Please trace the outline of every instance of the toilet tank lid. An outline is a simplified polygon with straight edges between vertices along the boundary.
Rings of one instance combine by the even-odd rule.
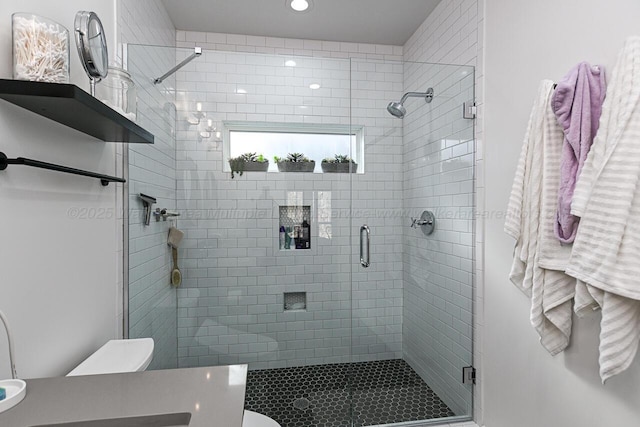
[[[90,375],[103,374],[133,372],[145,370],[153,358],[154,342],[152,338],[142,338],[140,339],[110,340],[69,373],[68,376]]]

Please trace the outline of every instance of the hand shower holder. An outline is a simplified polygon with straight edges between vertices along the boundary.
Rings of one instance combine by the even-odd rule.
[[[169,212],[166,207],[162,209],[158,208],[157,207],[153,214],[156,218],[156,222],[163,221],[167,221],[167,218],[172,218],[179,217],[180,213],[173,212]]]

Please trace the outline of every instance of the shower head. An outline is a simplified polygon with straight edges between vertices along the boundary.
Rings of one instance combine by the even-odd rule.
[[[403,118],[406,113],[406,109],[401,102],[390,102],[387,107],[387,111],[392,115],[397,118]]]
[[[387,107],[387,111],[392,115],[397,118],[403,118],[406,113],[406,109],[403,104],[408,98],[413,97],[424,97],[426,103],[430,103],[434,96],[434,92],[433,88],[428,88],[426,92],[409,92],[405,93],[399,102],[390,102]]]

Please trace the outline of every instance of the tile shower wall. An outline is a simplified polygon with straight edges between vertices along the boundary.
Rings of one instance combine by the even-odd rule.
[[[435,97],[429,107],[415,111],[404,119],[404,159],[405,171],[404,196],[405,210],[418,218],[423,210],[434,211],[437,225],[433,234],[425,236],[419,228],[404,230],[404,356],[411,365],[457,414],[467,414],[471,408],[469,388],[460,383],[462,368],[471,364],[472,336],[473,174],[473,121],[461,119],[462,103],[473,98],[473,70],[469,67],[459,67],[453,74],[450,66],[434,66],[422,73],[409,63],[406,68],[406,90],[424,89],[426,85],[434,87]]]
[[[119,64],[125,63],[136,81],[138,100],[138,113],[136,122],[155,135],[155,145],[130,145],[128,154],[129,166],[128,196],[129,212],[129,332],[130,338],[143,337],[153,337],[156,343],[152,369],[177,367],[177,322],[176,318],[177,300],[176,291],[169,286],[170,254],[166,241],[169,223],[152,221],[150,226],[144,226],[142,206],[136,194],[143,193],[156,197],[159,203],[153,206],[175,209],[175,138],[173,128],[175,120],[174,93],[165,89],[173,85],[174,80],[168,79],[163,86],[154,86],[146,76],[158,76],[175,65],[175,54],[173,50],[131,45],[123,62],[123,49],[118,49],[117,56]],[[119,38],[122,43],[134,43],[155,44],[167,46],[175,45],[175,29],[161,3],[153,0],[120,0],[118,4],[118,18]]]
[[[155,142],[153,146],[130,144],[129,150],[129,338],[152,337],[156,344],[151,369],[162,369],[177,367],[177,292],[170,285],[171,253],[166,241],[170,222],[157,222],[153,216],[149,226],[144,225],[145,221],[143,207],[138,195],[142,193],[157,198],[157,203],[152,208],[166,208],[174,212],[176,205],[175,137],[173,127],[175,120],[175,104],[157,87],[144,77],[171,68],[174,58],[163,55],[154,54],[154,48],[143,46],[129,46],[129,69],[137,85],[138,105],[137,122],[155,135]],[[162,84],[171,85],[171,79]]]
[[[402,207],[402,126],[384,111],[388,100],[398,98],[402,93],[403,68],[398,59],[399,47],[213,34],[178,32],[178,45],[188,47],[195,45],[213,48],[178,74],[178,122],[183,126],[178,135],[178,208],[190,220],[180,222],[186,233],[183,263],[185,282],[179,292],[179,358],[181,366],[247,362],[255,369],[338,362],[395,358],[401,354],[402,291],[401,226],[405,222],[396,214]],[[337,174],[248,173],[233,180],[222,168],[226,159],[219,142],[198,139],[198,129],[185,125],[187,116],[193,114],[196,102],[201,102],[206,115],[219,125],[223,120],[273,122],[350,124],[350,107],[353,106],[353,125],[365,125],[365,174],[353,175],[353,219],[349,175]],[[277,218],[279,205],[312,205],[312,251],[278,252]],[[361,270],[350,241],[364,221],[372,228],[372,268]],[[283,292],[307,292],[307,312],[283,313]],[[295,57],[296,67],[284,67],[288,55],[306,55],[317,57]],[[320,80],[322,88],[315,92],[308,88],[310,81]],[[236,51],[275,53],[285,56],[247,54]],[[325,57],[362,57],[354,62]],[[354,269],[353,294],[349,278]],[[235,93],[241,87],[247,94]]]
[[[405,209],[416,217],[425,209],[433,210],[437,219],[436,232],[427,238],[418,230],[404,229],[404,300],[403,355],[411,365],[457,414],[470,414],[471,394],[468,387],[461,384],[461,369],[472,361],[472,329],[482,322],[480,317],[473,318],[472,312],[481,316],[478,294],[474,289],[474,233],[474,166],[481,167],[481,153],[475,158],[474,121],[461,119],[462,102],[474,99],[474,73],[470,68],[460,67],[452,74],[440,66],[424,69],[408,64],[405,70],[405,90],[423,90],[430,85],[436,89],[436,96],[430,109],[406,117],[404,121],[404,162],[405,166],[404,187]],[[481,54],[479,44],[482,5],[475,0],[458,0],[441,3],[404,46],[405,61],[426,61],[480,66]],[[480,416],[480,402],[476,401],[476,417]],[[474,363],[479,364],[479,353],[475,352]],[[424,158],[427,162],[417,162],[416,158]],[[481,108],[481,98],[475,100]]]

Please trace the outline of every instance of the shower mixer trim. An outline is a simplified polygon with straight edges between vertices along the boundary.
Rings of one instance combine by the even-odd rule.
[[[411,228],[417,228],[419,225],[425,236],[428,236],[434,232],[436,219],[434,214],[430,211],[424,210],[419,218],[411,218],[412,221]]]

